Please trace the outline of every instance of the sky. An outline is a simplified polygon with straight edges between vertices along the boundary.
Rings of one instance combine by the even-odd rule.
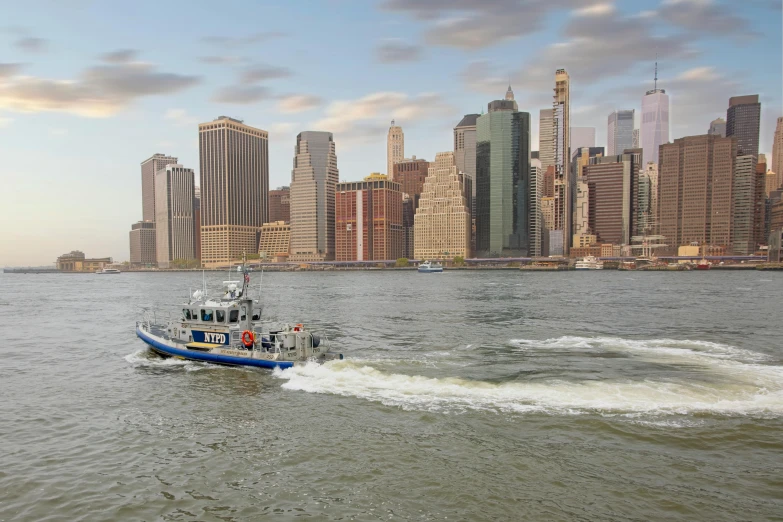
[[[289,184],[296,134],[307,129],[334,132],[341,181],[358,180],[371,173],[386,170],[386,134],[392,118],[405,130],[405,155],[433,160],[437,152],[452,150],[452,129],[466,113],[480,113],[492,99],[502,99],[510,81],[521,111],[530,112],[533,143],[537,149],[539,110],[551,107],[555,69],[565,68],[571,76],[571,126],[596,127],[597,146],[605,146],[608,114],[615,109],[636,109],[638,117],[644,92],[652,88],[655,57],[659,62],[659,84],[670,96],[670,139],[706,133],[713,118],[725,117],[729,96],[759,94],[762,107],[760,151],[771,159],[771,145],[777,117],[783,115],[781,0],[379,0],[221,1],[110,2],[83,0],[33,0],[4,4],[0,36],[0,266],[52,265],[58,255],[77,249],[92,257],[129,258],[128,231],[142,215],[140,162],[158,152],[171,155],[198,173],[197,124],[227,115],[269,132],[270,188]]]

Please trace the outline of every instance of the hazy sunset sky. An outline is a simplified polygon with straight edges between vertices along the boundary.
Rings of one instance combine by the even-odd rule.
[[[90,257],[112,256],[117,262],[129,259],[128,231],[142,216],[140,162],[157,152],[175,156],[198,173],[197,124],[225,114],[270,132],[270,187],[289,184],[296,133],[309,129],[334,132],[341,180],[357,180],[386,166],[385,136],[392,118],[405,130],[405,154],[433,160],[436,152],[452,150],[452,129],[465,113],[480,112],[490,100],[502,98],[510,80],[521,110],[532,113],[534,148],[538,149],[538,110],[550,107],[555,69],[563,67],[571,74],[572,125],[597,127],[597,145],[605,146],[607,117],[614,108],[637,109],[637,127],[642,95],[651,88],[656,51],[659,56],[659,84],[671,97],[671,139],[706,132],[712,119],[725,117],[729,96],[759,93],[762,104],[761,151],[770,158],[775,119],[782,114],[781,2],[777,0],[674,0],[638,1],[540,0],[319,0],[249,2],[36,0],[3,3],[0,37],[0,266],[51,264],[62,253],[79,248]]]

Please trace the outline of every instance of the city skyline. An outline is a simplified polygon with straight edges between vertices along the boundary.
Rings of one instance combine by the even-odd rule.
[[[202,6],[176,3],[154,7],[156,17],[176,16],[193,29],[191,37],[161,35],[118,20],[153,14],[152,3],[116,9],[84,3],[77,9],[48,5],[51,16],[32,18],[24,7],[7,7],[7,26],[0,32],[0,46],[5,50],[0,68],[0,139],[6,161],[2,176],[14,199],[0,211],[0,219],[20,221],[22,226],[0,231],[0,265],[48,265],[62,252],[80,248],[90,255],[129,259],[127,229],[140,218],[139,162],[157,152],[176,156],[184,166],[198,166],[197,124],[225,114],[269,133],[269,186],[287,185],[290,178],[290,154],[297,132],[313,129],[333,133],[340,150],[341,181],[361,180],[368,172],[385,170],[385,134],[392,118],[405,129],[406,155],[433,159],[436,152],[450,149],[454,126],[466,114],[478,112],[490,100],[501,96],[510,80],[521,110],[531,114],[531,144],[538,144],[538,111],[551,107],[552,74],[564,67],[571,77],[571,126],[597,127],[596,146],[607,144],[603,122],[614,104],[641,112],[641,98],[652,86],[653,48],[659,48],[660,64],[658,85],[670,96],[670,140],[703,133],[713,119],[725,116],[729,97],[759,92],[762,107],[759,151],[772,159],[772,137],[781,109],[780,47],[764,45],[768,38],[779,39],[779,13],[755,2],[739,7],[715,2],[563,3],[568,9],[534,3],[512,13],[509,19],[528,18],[538,25],[513,24],[486,30],[501,3],[464,2],[460,14],[474,25],[447,24],[449,12],[432,3],[413,4],[393,0],[373,3],[345,2],[333,7],[316,6],[300,21],[291,6],[248,7],[247,11],[262,12],[276,32],[259,30],[251,16],[207,15]],[[330,62],[307,56],[308,43],[326,35],[323,21],[344,24],[350,19],[358,34],[336,38]],[[605,47],[604,27],[614,24],[625,29],[611,36],[630,45]],[[578,37],[591,42],[589,61],[573,47]],[[36,47],[18,45],[22,39],[38,41]],[[372,43],[357,52],[356,39]],[[527,51],[526,42],[536,41],[538,51]],[[297,63],[296,73],[284,65]],[[328,66],[335,70],[324,78]]]

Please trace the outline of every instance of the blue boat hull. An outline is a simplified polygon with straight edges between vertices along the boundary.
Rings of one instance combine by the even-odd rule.
[[[172,347],[159,341],[137,327],[136,332],[137,336],[149,345],[156,352],[165,356],[177,357],[189,360],[206,362],[226,365],[245,366],[252,366],[272,369],[277,367],[283,369],[292,367],[294,363],[290,361],[273,361],[221,355],[201,352],[190,350],[184,350]]]

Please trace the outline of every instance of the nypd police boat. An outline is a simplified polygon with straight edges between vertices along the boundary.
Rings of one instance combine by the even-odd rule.
[[[253,366],[267,368],[286,368],[311,361],[319,362],[343,358],[342,354],[330,354],[328,344],[301,324],[287,324],[275,330],[263,331],[260,324],[261,308],[259,301],[248,296],[250,277],[244,265],[237,269],[243,272],[243,281],[224,281],[222,290],[218,296],[209,296],[205,285],[194,293],[182,307],[179,318],[158,324],[153,315],[146,314],[143,320],[136,322],[136,334],[156,353],[162,356],[229,365]]]

